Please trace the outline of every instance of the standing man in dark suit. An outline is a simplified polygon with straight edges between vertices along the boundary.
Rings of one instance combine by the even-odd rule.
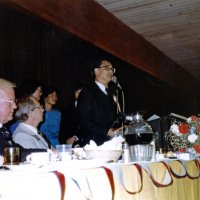
[[[101,59],[92,65],[93,70],[92,72],[94,76],[94,81],[88,87],[84,87],[81,92],[78,99],[77,108],[78,117],[79,125],[79,130],[78,134],[80,146],[86,145],[90,140],[94,140],[97,145],[101,145],[106,141],[115,136],[119,131],[119,129],[112,129],[112,125],[117,115],[117,106],[114,100],[114,95],[109,91],[108,84],[112,79],[114,72],[115,74],[115,69],[110,62],[104,59]]]
[[[21,154],[21,161],[25,161],[26,160],[26,156],[32,152],[43,151],[47,151],[44,149],[39,150],[37,149],[25,149],[18,144],[17,144],[12,140],[12,136],[9,132],[4,125],[5,124],[9,121],[13,119],[13,113],[14,111],[17,107],[15,101],[15,91],[14,93],[15,84],[8,81],[4,79],[0,78],[0,155],[3,155],[3,149],[6,147],[16,146],[20,148]]]

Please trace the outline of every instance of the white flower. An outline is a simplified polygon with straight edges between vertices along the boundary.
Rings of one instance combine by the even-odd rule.
[[[192,134],[188,136],[188,138],[189,142],[193,143],[197,140],[198,136],[196,134]]]
[[[173,124],[170,128],[171,131],[178,136],[181,136],[181,132],[180,134],[178,126],[179,125]]]
[[[192,121],[192,117],[188,117],[190,118],[187,118],[187,123],[189,123],[189,125]]]

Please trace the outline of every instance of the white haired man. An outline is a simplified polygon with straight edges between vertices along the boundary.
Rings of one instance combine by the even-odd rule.
[[[45,150],[41,149],[39,150],[37,149],[25,149],[18,144],[17,144],[12,140],[12,136],[9,132],[4,125],[5,124],[9,121],[13,119],[13,115],[14,111],[17,107],[15,101],[15,93],[14,89],[16,86],[15,84],[7,80],[0,78],[0,155],[3,155],[3,150],[5,147],[16,146],[20,148],[21,154],[21,161],[25,161],[26,160],[26,156],[32,152],[43,151],[47,151],[44,149]]]

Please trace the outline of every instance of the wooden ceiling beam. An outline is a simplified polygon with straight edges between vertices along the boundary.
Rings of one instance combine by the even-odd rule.
[[[173,86],[180,89],[189,88],[196,88],[197,83],[187,71],[178,65],[142,37],[120,21],[113,15],[107,11],[94,0],[35,0],[37,1],[29,0],[6,0],[11,6],[15,6],[27,12],[37,16],[55,25],[60,28],[77,36],[112,54],[117,57],[127,62],[135,67],[144,71],[159,79],[169,83]]]

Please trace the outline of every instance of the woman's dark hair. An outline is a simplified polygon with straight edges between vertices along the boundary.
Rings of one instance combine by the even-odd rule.
[[[57,96],[59,96],[59,92],[58,89],[54,88],[56,87],[50,86],[46,86],[44,87],[43,87],[41,99],[41,102],[44,106],[45,99],[48,95],[54,93],[52,92],[56,92]]]
[[[51,93],[55,92],[57,93],[58,92],[57,89],[51,86],[45,86],[43,89],[43,95],[42,95],[45,99],[49,94],[53,94]]]
[[[39,86],[40,87],[42,88],[43,86],[42,82],[38,80],[34,79],[29,79],[25,81],[20,88],[19,95],[21,97],[33,94],[36,90]]]

